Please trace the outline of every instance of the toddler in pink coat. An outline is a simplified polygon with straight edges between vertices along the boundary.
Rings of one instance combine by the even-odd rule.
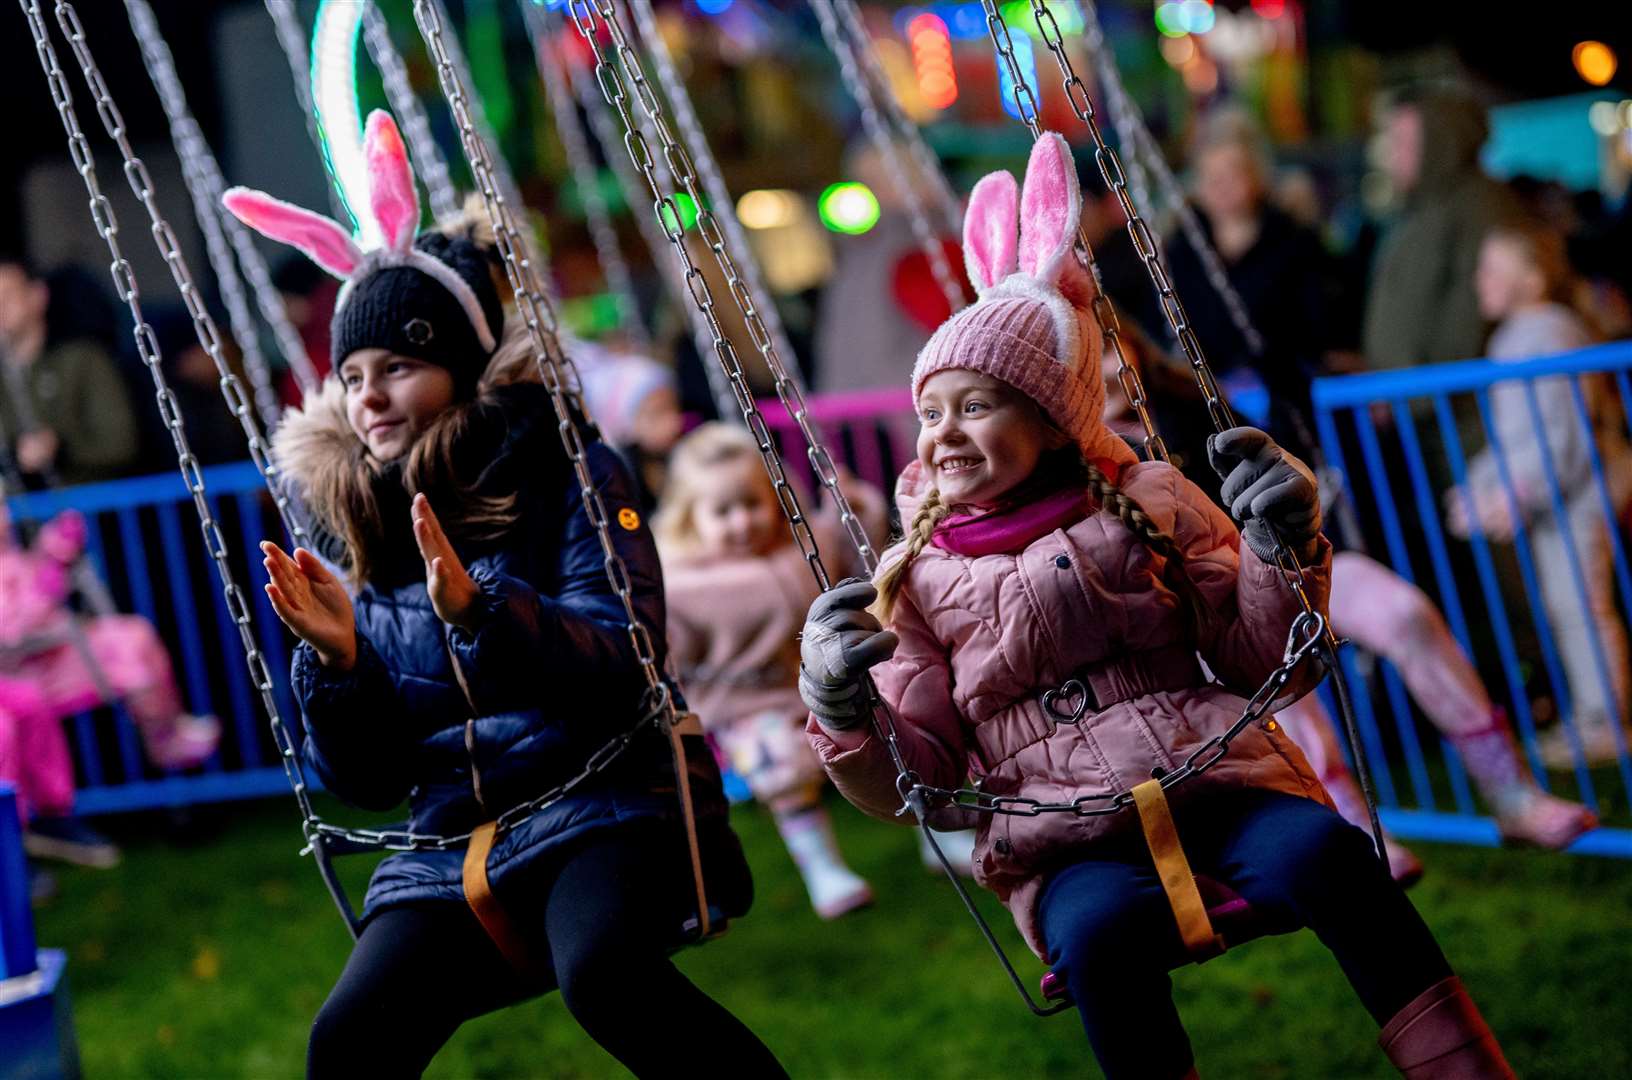
[[[1034,145],[1023,192],[1006,172],[987,175],[973,191],[964,231],[965,260],[981,300],[945,322],[918,357],[911,384],[921,424],[917,457],[899,485],[907,539],[886,555],[877,588],[862,582],[833,589],[812,606],[802,637],[800,690],[812,713],[807,732],[840,791],[868,813],[894,821],[902,799],[892,758],[876,733],[864,676],[871,667],[907,767],[925,786],[959,788],[968,774],[987,795],[1056,805],[1124,790],[1172,771],[1242,715],[1247,698],[1279,667],[1299,606],[1272,563],[1276,533],[1304,564],[1303,589],[1323,611],[1331,566],[1314,481],[1306,467],[1257,430],[1239,427],[1214,438],[1209,450],[1241,529],[1166,462],[1142,462],[1101,422],[1100,333],[1090,311],[1094,287],[1073,251],[1081,199],[1065,140],[1050,134]],[[1247,725],[1215,765],[1169,790],[1179,838],[1192,867],[1234,889],[1270,929],[1314,928],[1383,1029],[1381,1042],[1392,1061],[1411,1077],[1510,1076],[1498,1045],[1413,907],[1388,876],[1363,833],[1338,817],[1302,754],[1272,720]],[[1069,986],[1097,1058],[1108,1076],[1174,1078],[1195,1073],[1189,1044],[1172,1002],[1168,970],[1191,958],[1133,814],[981,814],[974,873],[1006,903],[1026,940]],[[1307,693],[1316,674],[1303,664],[1283,694]]]
[[[43,525],[29,547],[18,545],[0,503],[0,779],[18,786],[20,810],[37,820],[66,817],[73,807],[73,766],[61,718],[114,701],[122,702],[137,725],[148,760],[163,770],[196,766],[216,750],[221,730],[215,717],[187,715],[183,710],[166,649],[149,621],[134,615],[81,616],[69,607],[74,563],[82,556],[87,525],[77,512],[65,511]],[[32,852],[51,855],[49,834],[24,833]]]
[[[872,902],[871,887],[844,863],[820,797],[826,775],[802,732],[806,714],[797,690],[798,656],[796,634],[818,589],[781,517],[777,500],[754,441],[745,428],[710,422],[690,434],[677,446],[670,463],[670,483],[653,525],[664,564],[670,652],[689,698],[723,760],[745,780],[756,799],[771,811],[819,916],[831,920]],[[878,492],[864,485],[852,485],[856,511],[873,535],[884,534],[884,508]],[[818,516],[815,520],[820,550],[831,555],[846,550],[836,520]]]

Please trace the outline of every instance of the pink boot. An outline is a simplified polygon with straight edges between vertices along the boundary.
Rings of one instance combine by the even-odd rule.
[[[778,816],[777,824],[786,845],[800,872],[817,915],[824,920],[832,920],[873,903],[873,894],[867,882],[848,868],[838,850],[827,811],[819,805],[806,810]]]
[[[1409,1080],[1515,1080],[1515,1075],[1503,1056],[1498,1042],[1458,978],[1453,975],[1437,983],[1408,1004],[1383,1027],[1378,1040],[1393,1065]]]
[[[167,722],[147,723],[140,726],[146,755],[149,761],[161,770],[181,770],[201,764],[215,753],[220,741],[221,729],[219,721],[212,715],[195,716],[181,712]]]
[[[1493,809],[1499,829],[1504,839],[1559,850],[1598,825],[1596,815],[1585,806],[1544,793],[1523,770],[1503,711],[1494,709],[1489,727],[1481,731],[1452,736],[1452,742],[1481,793]]]

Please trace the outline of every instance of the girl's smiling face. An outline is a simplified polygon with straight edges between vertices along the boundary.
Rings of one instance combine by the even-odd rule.
[[[1000,380],[965,369],[947,369],[930,376],[923,384],[917,404],[921,426],[917,444],[919,459],[946,503],[987,509],[1032,475],[1045,452],[1066,445],[1067,437],[1046,423],[1041,412],[1027,396]]]
[[[375,347],[351,352],[340,365],[339,374],[345,389],[346,415],[352,430],[375,457],[385,462],[404,455],[422,430],[454,401],[453,376],[446,368]]]
[[[697,486],[702,490],[691,508],[692,523],[702,552],[711,556],[749,557],[765,554],[775,545],[781,524],[779,508],[769,480],[756,459],[738,458],[707,466],[707,474]]]

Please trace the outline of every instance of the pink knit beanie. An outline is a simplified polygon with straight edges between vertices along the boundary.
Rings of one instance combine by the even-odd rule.
[[[915,404],[926,380],[939,371],[955,368],[972,370],[999,379],[1029,396],[1114,478],[1118,467],[1135,459],[1130,449],[1103,424],[1104,386],[1100,368],[1101,330],[1091,310],[1095,286],[1075,254],[1082,199],[1069,149],[1063,137],[1051,132],[1034,142],[1022,191],[1007,171],[988,173],[973,188],[964,226],[964,252],[967,271],[979,294],[976,302],[943,323],[920,352],[911,377]]]

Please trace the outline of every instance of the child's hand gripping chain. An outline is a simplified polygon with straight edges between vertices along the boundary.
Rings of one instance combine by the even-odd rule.
[[[1220,496],[1236,520],[1242,523],[1242,538],[1262,562],[1275,562],[1276,534],[1305,563],[1314,556],[1322,519],[1315,476],[1302,461],[1279,446],[1262,430],[1242,425],[1209,438],[1208,444],[1210,463],[1224,481]]]
[[[868,715],[868,701],[862,679],[868,669],[891,658],[899,642],[896,633],[884,629],[866,607],[877,598],[877,590],[868,582],[856,580],[840,584],[822,595],[812,605],[801,638],[801,666],[799,686],[803,700],[823,726],[837,732],[861,727]]]

